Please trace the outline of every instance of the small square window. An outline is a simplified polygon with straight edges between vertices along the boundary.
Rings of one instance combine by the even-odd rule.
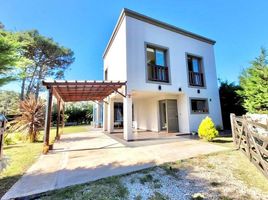
[[[208,113],[208,103],[207,99],[191,99],[191,109],[192,113]]]

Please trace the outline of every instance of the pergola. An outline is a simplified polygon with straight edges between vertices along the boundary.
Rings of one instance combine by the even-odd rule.
[[[49,140],[51,120],[52,108],[52,97],[55,96],[57,100],[57,120],[56,139],[59,139],[60,133],[59,135],[60,115],[62,115],[62,129],[64,126],[64,103],[67,102],[90,101],[102,101],[108,103],[104,99],[110,95],[115,92],[119,94],[124,97],[125,97],[126,92],[122,93],[118,90],[124,86],[126,91],[126,82],[118,81],[42,81],[43,85],[48,89],[47,104],[46,108],[45,123],[44,148],[44,153],[48,152],[49,146]]]

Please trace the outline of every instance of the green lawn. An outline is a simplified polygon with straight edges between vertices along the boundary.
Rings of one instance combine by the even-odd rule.
[[[68,126],[64,127],[63,134],[69,134],[74,133],[85,132],[89,130],[89,126],[87,125],[81,125],[77,126]],[[53,143],[55,139],[56,133],[56,128],[54,127],[52,127],[50,131],[50,143]],[[42,140],[43,140],[44,131],[40,131],[39,139]],[[61,131],[61,127],[59,131],[60,133]]]
[[[16,182],[31,165],[38,157],[41,154],[43,145],[42,141],[43,137],[43,132],[42,130],[39,136],[40,142],[35,143],[21,142],[18,143],[13,145],[8,145],[4,146],[4,155],[9,158],[8,159],[8,164],[7,168],[0,172],[0,199],[8,189]],[[64,128],[64,134],[83,132],[88,131],[89,126],[69,126]],[[56,134],[56,128],[51,128],[51,134],[50,141],[53,142]]]
[[[42,143],[21,143],[14,145],[4,146],[4,155],[9,158],[8,162],[8,166],[5,170],[0,173],[0,197],[3,196],[6,191],[18,180],[29,167],[36,159],[40,154],[42,150]]]

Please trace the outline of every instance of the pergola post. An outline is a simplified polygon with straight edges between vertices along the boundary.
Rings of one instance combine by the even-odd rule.
[[[108,110],[107,115],[108,113],[107,122],[107,129],[108,133],[112,133],[114,130],[114,104],[113,100],[110,99],[109,102],[108,106]]]
[[[107,104],[103,102],[102,104],[103,106],[103,115],[102,118],[103,116],[102,122],[103,120],[103,131],[107,131]]]
[[[123,108],[123,112],[124,130],[123,136],[126,141],[130,141],[134,139],[133,137],[132,122],[132,99],[131,95],[126,95],[128,96],[124,97]]]
[[[96,119],[97,123],[96,127],[99,128],[101,127],[101,120],[102,122],[101,117],[101,104],[99,100],[97,103],[96,115]]]
[[[56,134],[56,138],[54,139],[59,140],[60,136],[59,131],[60,120],[60,116],[61,112],[60,114],[61,108],[61,100],[59,99],[57,99],[57,121]]]
[[[65,125],[65,116],[64,118],[65,105],[63,101],[62,104],[62,112],[61,116],[62,114],[61,121],[62,119],[61,124],[61,134],[63,134],[63,130]]]
[[[47,153],[49,149],[49,142],[50,130],[51,118],[52,102],[53,93],[53,89],[52,87],[48,89],[47,102],[45,117],[45,123],[44,138],[44,142],[43,153]]]

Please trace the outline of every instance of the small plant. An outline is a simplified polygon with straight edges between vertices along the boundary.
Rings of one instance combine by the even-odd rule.
[[[138,200],[142,200],[142,196],[140,195],[137,196],[133,199]]]
[[[155,192],[150,198],[149,196],[149,200],[168,200],[169,198],[169,197],[158,192]]]
[[[218,137],[218,131],[217,131],[213,122],[211,118],[207,116],[205,119],[203,119],[199,126],[198,130],[198,134],[201,139],[204,139],[208,141],[212,141],[217,135]]]
[[[140,178],[140,183],[144,185],[146,182],[152,182],[153,180],[153,176],[150,174],[146,174],[144,177]]]
[[[11,145],[16,144],[16,141],[12,138],[13,137],[9,134],[5,136],[4,139],[4,144],[7,145]]]
[[[201,193],[196,193],[192,195],[192,200],[201,200],[205,199],[205,196]]]

